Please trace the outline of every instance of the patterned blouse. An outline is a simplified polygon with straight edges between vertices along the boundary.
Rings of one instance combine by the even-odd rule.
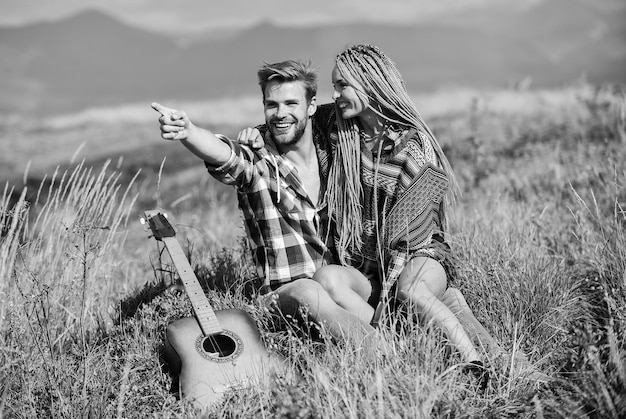
[[[370,151],[361,138],[361,178],[363,190],[363,229],[361,250],[350,253],[350,264],[369,277],[377,277],[381,286],[380,300],[375,321],[389,296],[389,292],[410,259],[417,256],[425,256],[440,261],[447,270],[450,253],[450,247],[444,242],[440,212],[444,196],[448,188],[448,177],[442,169],[427,133],[418,130],[388,126],[384,134],[387,139],[380,148]],[[336,130],[331,133],[331,143],[335,144],[338,139]],[[379,262],[382,256],[377,249],[382,249],[383,267]]]

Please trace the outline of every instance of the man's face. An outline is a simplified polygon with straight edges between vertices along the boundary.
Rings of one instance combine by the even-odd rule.
[[[306,92],[303,83],[298,81],[290,82],[270,81],[265,88],[264,110],[266,123],[277,145],[288,146],[297,143],[302,137],[308,124],[309,118],[315,111],[315,98],[313,98],[309,104],[306,99]]]

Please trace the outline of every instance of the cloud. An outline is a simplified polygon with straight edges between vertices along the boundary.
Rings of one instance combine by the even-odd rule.
[[[519,0],[513,3],[506,0],[447,0],[443,2],[439,0],[387,0],[383,2],[376,0],[316,0],[315,3],[310,2],[275,0],[239,0],[217,1],[179,0],[58,0],[51,2],[38,0],[3,0],[2,13],[0,24],[20,24],[41,20],[53,20],[88,9],[97,9],[107,12],[128,23],[152,29],[162,29],[168,31],[187,31],[234,26],[245,26],[262,21],[270,21],[276,25],[289,26],[356,21],[388,22],[405,23],[434,18],[450,12],[493,5],[504,5],[508,7],[518,7],[536,3],[542,0]]]

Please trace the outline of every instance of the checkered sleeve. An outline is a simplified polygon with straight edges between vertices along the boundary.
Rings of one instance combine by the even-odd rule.
[[[382,290],[386,296],[393,285],[398,279],[400,275],[408,262],[409,256],[406,251],[391,250],[389,260],[387,265],[386,276],[384,283],[382,285]]]
[[[219,166],[215,166],[205,161],[205,165],[209,173],[217,180],[225,184],[237,187],[240,191],[244,191],[249,188],[255,183],[259,175],[258,167],[255,163],[255,156],[251,149],[232,141],[228,138],[222,135],[217,135],[218,138],[229,146],[231,150],[230,158],[223,164]]]

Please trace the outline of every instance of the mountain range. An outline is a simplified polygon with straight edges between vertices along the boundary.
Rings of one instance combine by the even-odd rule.
[[[584,77],[591,83],[626,83],[626,7],[621,2],[598,0],[597,6],[606,3],[612,7],[594,6],[593,2],[578,0],[544,0],[527,9],[493,8],[454,15],[435,21],[401,25],[358,23],[295,27],[265,23],[225,36],[196,36],[193,41],[182,42],[175,37],[129,26],[102,12],[87,11],[59,21],[38,23],[17,27],[0,27],[0,112],[4,115],[14,113],[41,116],[72,112],[89,107],[112,106],[122,103],[171,99],[192,100],[255,95],[259,93],[256,78],[256,70],[263,61],[276,61],[289,58],[310,59],[319,68],[322,102],[330,99],[330,73],[334,56],[351,43],[366,42],[378,45],[395,61],[410,91],[427,91],[448,85],[501,89],[523,79],[532,80],[532,86],[559,87]]]

